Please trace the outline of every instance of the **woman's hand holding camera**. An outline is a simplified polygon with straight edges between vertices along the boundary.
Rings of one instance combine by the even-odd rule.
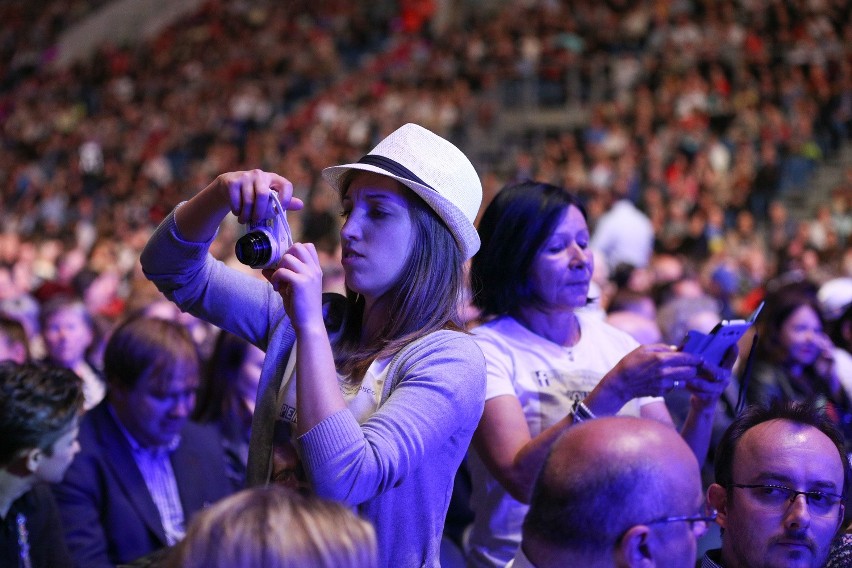
[[[239,222],[257,221],[265,217],[270,206],[270,195],[274,190],[278,193],[280,202],[286,210],[300,210],[303,206],[303,201],[292,196],[293,187],[289,181],[280,175],[255,169],[250,171],[229,172],[220,175],[205,188],[176,210],[175,215],[176,223],[181,237],[192,242],[205,242],[213,238],[221,222],[230,212],[237,216]]]
[[[282,258],[277,269],[263,270],[263,275],[281,295],[284,301],[284,306],[297,332],[305,330],[308,326],[317,325],[324,329],[322,313],[322,269],[314,243],[295,243]]]
[[[283,297],[285,309],[297,330],[314,322],[322,326],[322,273],[315,246],[310,243],[294,243],[282,257],[276,268],[263,270],[263,275]],[[225,193],[230,210],[242,224],[258,221],[269,218],[273,202],[273,192],[277,192],[281,206],[286,210],[300,210],[304,203],[298,198],[293,197],[293,185],[289,180],[277,174],[256,169],[221,174],[212,185]]]
[[[231,212],[238,218],[238,222],[242,224],[267,218],[271,205],[271,192],[276,191],[283,207],[287,210],[298,210],[303,208],[303,202],[298,198],[293,197],[293,185],[289,180],[275,173],[256,170],[232,172],[221,174],[213,183],[219,190],[225,192]]]

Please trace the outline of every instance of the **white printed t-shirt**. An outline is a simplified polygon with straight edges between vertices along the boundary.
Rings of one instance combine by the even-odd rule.
[[[509,316],[496,319],[473,330],[474,338],[485,356],[487,375],[486,401],[501,395],[511,395],[519,398],[532,438],[565,417],[575,401],[584,399],[607,373],[628,353],[640,345],[631,336],[604,322],[593,312],[581,309],[576,312],[582,334],[577,344],[569,348],[554,343],[532,332]],[[503,567],[513,558],[520,542],[522,522],[528,507],[513,498],[488,471],[474,450],[468,455],[472,479],[471,505],[475,516],[468,543],[469,563],[477,567]],[[618,414],[639,416],[641,405],[663,400],[655,397],[632,399]]]
[[[287,479],[295,479],[298,488],[307,487],[308,483],[300,464],[301,460],[295,443],[294,434],[297,421],[297,376],[295,370],[296,348],[294,343],[284,374],[278,397],[279,413],[277,431],[283,433],[276,442],[279,461],[275,467],[280,469],[273,474],[281,476],[281,469],[287,469]],[[360,425],[366,422],[378,409],[389,368],[391,357],[374,360],[368,368],[362,381],[357,384],[351,384],[346,381],[346,377],[338,374],[339,387],[347,407]]]

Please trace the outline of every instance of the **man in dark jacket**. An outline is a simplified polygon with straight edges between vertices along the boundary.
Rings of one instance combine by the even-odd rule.
[[[0,362],[0,567],[63,568],[72,565],[62,534],[59,517],[53,497],[46,484],[60,482],[78,450],[78,419],[83,407],[82,383],[71,370],[40,365]]]
[[[107,399],[86,414],[80,425],[81,451],[70,468],[63,483],[54,488],[65,528],[66,539],[76,565],[88,568],[106,567],[127,563],[177,542],[184,537],[186,525],[194,513],[235,490],[226,477],[224,453],[216,429],[189,422],[198,385],[200,364],[195,346],[185,328],[172,321],[136,317],[115,329],[105,350],[104,365],[108,386]]]

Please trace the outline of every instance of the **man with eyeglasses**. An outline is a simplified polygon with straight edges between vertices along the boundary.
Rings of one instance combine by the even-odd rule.
[[[670,568],[693,567],[696,557],[696,541],[715,517],[705,509],[698,463],[693,453],[675,429],[649,419],[615,416],[588,420],[573,426],[554,444],[534,487],[531,503],[523,524],[521,547],[507,568],[620,567],[656,566]]]
[[[703,559],[701,568],[785,568],[792,567],[815,568],[824,566],[832,543],[843,523],[848,468],[842,435],[825,415],[812,405],[789,402],[775,402],[770,408],[751,406],[728,427],[719,445],[715,465],[716,482],[708,488],[708,503],[719,511],[717,521],[722,528],[722,548],[708,552]]]
[[[200,370],[197,348],[186,328],[176,322],[146,317],[131,317],[113,330],[104,352],[104,366],[108,384],[107,398],[85,414],[80,423],[80,450],[62,482],[53,486],[69,550],[75,566],[89,568],[111,568],[117,565],[152,563],[164,550],[184,538],[186,525],[195,513],[233,492],[235,488],[227,477],[224,451],[217,431],[189,420],[194,405]]]

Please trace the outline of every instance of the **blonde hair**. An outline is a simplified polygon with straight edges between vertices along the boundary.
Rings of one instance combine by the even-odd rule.
[[[339,503],[301,494],[280,485],[245,489],[222,500],[197,514],[190,524],[185,538],[170,554],[167,564],[168,568],[227,568],[245,566],[268,568],[292,568],[309,566],[317,568],[334,568],[342,566],[373,568],[377,567],[377,544],[373,526]]]

